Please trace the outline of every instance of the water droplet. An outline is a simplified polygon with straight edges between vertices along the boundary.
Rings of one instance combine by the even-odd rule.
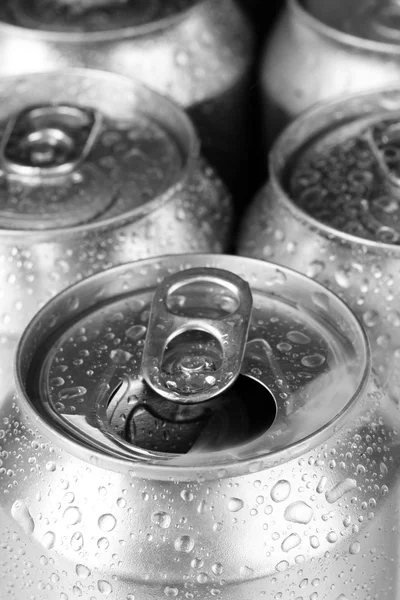
[[[306,367],[309,368],[315,368],[321,366],[326,360],[326,359],[322,354],[316,353],[311,355],[306,356],[301,359],[301,364]]]
[[[273,501],[278,503],[286,500],[289,496],[291,492],[291,487],[290,483],[286,480],[280,480],[275,484],[271,490],[270,495]]]
[[[348,274],[345,270],[341,269],[339,269],[335,274],[335,279],[337,283],[340,287],[344,289],[348,289],[349,288],[351,284],[350,279]]]
[[[25,533],[29,535],[33,533],[35,525],[34,526],[34,521],[27,506],[23,500],[18,500],[14,502],[11,508],[11,514],[17,523],[21,526]]]
[[[104,514],[98,519],[98,523],[99,527],[102,531],[108,532],[112,531],[115,527],[116,525],[116,521],[115,517],[111,514]]]
[[[52,549],[54,547],[55,541],[55,536],[54,532],[50,531],[46,532],[42,538],[42,545],[48,549]]]
[[[108,582],[104,580],[99,580],[97,586],[99,591],[104,595],[108,595],[112,593],[112,587],[109,582]]]
[[[106,550],[109,546],[109,542],[107,538],[103,537],[97,541],[97,545],[99,549]]]
[[[310,263],[306,271],[306,275],[311,278],[314,278],[318,276],[325,268],[325,264],[321,261],[315,260]]]
[[[165,512],[161,511],[155,513],[153,513],[151,519],[154,524],[161,528],[166,529],[170,526],[171,522],[171,518],[169,514]]]
[[[363,321],[366,326],[369,327],[373,327],[378,323],[379,319],[379,315],[377,311],[373,310],[367,310],[362,316]]]
[[[282,572],[288,569],[289,568],[289,564],[288,562],[284,560],[285,561],[280,561],[276,566],[276,570],[280,572]]]
[[[359,542],[357,541],[356,541],[352,543],[351,544],[349,548],[349,552],[354,555],[359,553],[360,551],[361,546]]]
[[[220,563],[214,563],[212,566],[212,572],[215,574],[213,575],[220,576],[223,572],[223,565]]]
[[[77,564],[79,565],[76,565],[76,572],[77,576],[83,579],[84,579],[88,578],[91,574],[91,573],[90,569],[85,566],[81,564]]]
[[[187,502],[191,502],[193,499],[194,498],[193,493],[186,489],[185,489],[181,491],[180,495],[183,500]]]
[[[286,509],[284,515],[287,521],[302,524],[308,524],[312,520],[313,514],[313,509],[303,501],[298,501],[289,505]]]
[[[284,552],[287,552],[296,547],[301,543],[301,540],[298,534],[294,533],[292,534],[291,534],[282,541],[281,547]]]
[[[311,340],[307,335],[301,332],[297,331],[290,331],[286,336],[288,340],[294,343],[304,345],[308,344],[312,341]]]
[[[337,534],[334,532],[332,531],[327,534],[326,538],[329,543],[335,543],[337,540]]]
[[[327,483],[327,478],[324,476],[322,476],[316,488],[317,493],[322,493]]]
[[[130,339],[134,341],[138,341],[139,339],[143,338],[146,333],[147,329],[145,326],[141,325],[135,325],[131,327],[126,331],[126,336]]]
[[[78,507],[74,506],[75,507],[70,507],[65,510],[63,516],[64,519],[67,525],[72,525],[70,526],[77,524],[81,521],[81,515],[80,511]]]
[[[194,540],[189,536],[185,535],[176,539],[174,545],[176,550],[179,552],[186,553],[190,553],[193,549],[195,544]]]
[[[50,472],[54,472],[56,469],[56,465],[53,461],[49,461],[46,465],[46,470]]]
[[[339,483],[330,490],[326,492],[325,496],[328,503],[334,503],[341,497],[346,493],[350,491],[356,487],[357,483],[355,479],[346,478],[345,480]]]
[[[244,504],[243,500],[236,498],[233,497],[229,499],[228,504],[228,510],[232,512],[237,512],[241,510],[243,508]]]
[[[177,596],[179,592],[179,591],[177,588],[168,586],[164,588],[164,594],[169,598],[173,598]]]
[[[84,544],[83,536],[81,532],[75,532],[72,536],[70,541],[71,547],[74,551],[80,551],[82,548]]]
[[[320,545],[319,539],[315,536],[310,536],[310,544],[312,548],[317,549]]]

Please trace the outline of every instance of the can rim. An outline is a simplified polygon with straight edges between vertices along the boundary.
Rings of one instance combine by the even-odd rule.
[[[122,222],[141,219],[173,200],[176,195],[192,174],[200,157],[200,142],[194,125],[185,110],[177,103],[146,85],[139,80],[111,72],[95,69],[70,67],[62,70],[61,73],[66,76],[70,75],[95,80],[110,80],[111,85],[113,80],[132,90],[141,89],[154,98],[157,104],[161,104],[169,115],[173,114],[176,120],[181,126],[187,137],[187,149],[180,148],[183,157],[181,171],[179,179],[162,193],[129,211],[102,220],[65,227],[55,227],[43,230],[5,229],[0,229],[0,240],[6,238],[18,239],[22,237],[28,239],[33,238],[37,241],[53,237],[68,236],[111,228]],[[60,77],[60,71],[50,69],[19,75],[12,75],[1,77],[1,81],[12,87],[14,82],[33,80],[38,77],[45,77],[54,74]]]
[[[124,40],[128,38],[135,38],[145,36],[160,30],[168,28],[184,20],[187,16],[196,11],[199,7],[211,1],[212,0],[195,0],[194,5],[181,10],[177,13],[168,17],[161,18],[149,23],[124,28],[95,31],[84,31],[80,32],[74,31],[69,32],[53,30],[47,30],[27,28],[0,20],[0,30],[8,31],[12,35],[18,35],[24,37],[33,38],[56,42],[81,43],[87,44],[93,42],[109,42],[117,40]]]
[[[287,4],[290,12],[295,18],[300,20],[303,24],[317,33],[345,46],[351,46],[357,49],[376,53],[387,54],[400,54],[400,45],[393,43],[374,40],[370,40],[348,33],[343,32],[319,20],[309,12],[302,5],[302,0],[287,0]]]
[[[281,202],[289,210],[304,222],[315,229],[322,231],[331,238],[337,238],[355,245],[367,247],[380,252],[384,250],[393,254],[400,254],[400,244],[393,244],[360,237],[340,230],[320,221],[305,211],[294,202],[286,191],[281,182],[281,176],[279,166],[279,157],[285,154],[283,150],[287,145],[287,140],[291,138],[293,131],[319,114],[329,113],[355,99],[372,98],[381,94],[391,92],[400,94],[400,86],[383,87],[362,92],[348,94],[328,101],[320,101],[306,110],[283,130],[273,145],[268,159],[270,179],[261,189],[265,189],[270,183],[277,191]]]
[[[14,356],[13,373],[16,395],[24,410],[41,430],[44,436],[54,444],[88,463],[114,471],[128,471],[146,479],[157,477],[162,480],[192,480],[199,477],[205,480],[221,478],[221,471],[228,477],[258,472],[267,468],[275,467],[294,458],[327,440],[331,434],[341,428],[357,408],[358,402],[368,383],[371,372],[371,353],[369,341],[358,317],[353,313],[342,299],[313,279],[312,284],[324,293],[335,298],[336,302],[345,310],[364,349],[364,358],[360,368],[359,380],[355,390],[344,407],[328,422],[304,438],[286,447],[256,458],[247,458],[230,462],[193,466],[166,463],[162,464],[153,464],[145,462],[137,462],[122,457],[104,453],[90,445],[74,439],[54,421],[45,418],[30,399],[22,382],[21,359],[25,345],[32,336],[36,328],[49,306],[57,300],[61,302],[79,288],[102,279],[107,271],[92,276],[67,288],[46,304],[32,319],[21,336]],[[113,272],[116,278],[132,264],[138,269],[144,269],[155,262],[170,259],[178,259],[180,255],[163,255],[118,266],[108,270]],[[223,255],[226,260],[241,263],[246,262],[249,266],[254,265],[265,266],[265,261],[257,259],[230,255]],[[185,260],[191,257],[205,263],[214,260],[219,255],[207,253],[189,253],[180,257]],[[291,278],[307,280],[307,277],[289,268],[279,266],[279,271],[290,273]],[[274,263],[268,263],[274,267],[278,268]]]

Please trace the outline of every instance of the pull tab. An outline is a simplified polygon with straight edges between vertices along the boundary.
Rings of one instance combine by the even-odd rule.
[[[74,171],[87,156],[94,144],[101,128],[101,115],[96,111],[68,105],[47,105],[28,109],[11,118],[7,125],[0,148],[0,160],[3,170],[8,174],[21,177],[41,178],[63,176],[67,175]]]
[[[160,395],[170,400],[185,404],[191,404],[203,402],[225,391],[239,375],[246,344],[252,308],[252,297],[249,285],[241,278],[227,271],[211,268],[194,268],[168,277],[157,288],[153,299],[142,363],[143,376],[148,384]]]
[[[381,173],[384,178],[385,182],[397,191],[400,191],[400,121],[393,122],[393,117],[392,117],[385,128],[386,119],[380,123],[384,128],[381,132],[376,125],[369,128],[365,133],[365,138],[376,161]],[[380,138],[381,143],[379,146],[376,140],[376,133]]]

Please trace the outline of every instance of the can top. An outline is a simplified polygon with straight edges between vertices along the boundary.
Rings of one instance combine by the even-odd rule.
[[[197,0],[5,0],[0,6],[0,21],[33,30],[70,33],[116,31],[129,28],[140,28],[155,25],[175,17],[195,4]]]
[[[392,105],[388,95],[384,93],[361,95],[330,104],[307,115],[295,128],[302,131],[301,145],[292,149],[282,175],[284,189],[294,204],[317,221],[342,233],[350,235],[362,242],[366,240],[380,244],[400,246],[400,106],[397,91]],[[288,132],[288,136],[292,139],[293,132]],[[289,148],[287,140],[282,143]]]
[[[0,230],[17,231],[36,231],[105,224],[116,218],[136,218],[151,211],[155,202],[165,201],[187,176],[191,163],[198,154],[198,142],[191,123],[182,110],[138,83],[105,74],[72,70],[58,73],[50,73],[3,79],[0,86]],[[119,92],[123,97],[116,101]]]
[[[219,255],[167,256],[131,264],[102,273],[76,285],[53,300],[35,317],[22,338],[17,357],[18,386],[30,409],[41,416],[42,424],[73,452],[74,445],[113,459],[135,462],[137,467],[190,468],[237,465],[282,453],[284,459],[299,446],[314,445],[318,436],[329,436],[329,427],[343,416],[361,392],[368,374],[369,351],[365,336],[356,318],[338,298],[318,284],[292,271],[259,261]]]
[[[355,2],[347,0],[300,0],[306,11],[320,22],[336,30],[365,40],[394,45],[400,45],[400,0],[362,0]]]

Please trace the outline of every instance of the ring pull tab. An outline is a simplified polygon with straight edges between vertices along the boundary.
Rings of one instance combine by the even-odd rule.
[[[0,160],[2,169],[9,175],[19,177],[37,178],[41,179],[69,175],[84,161],[97,139],[101,126],[101,114],[94,110],[68,105],[45,105],[27,109],[10,119],[6,127],[0,149]]]
[[[376,125],[369,128],[365,133],[365,138],[376,162],[385,181],[393,190],[400,191],[400,120],[393,121],[393,117],[391,117],[386,127],[382,130]],[[377,135],[381,138],[379,146],[376,140]],[[385,124],[385,121],[379,123],[380,126]]]
[[[191,404],[203,402],[221,393],[231,386],[240,372],[246,344],[252,308],[252,297],[249,285],[241,278],[227,271],[213,268],[195,268],[175,274],[165,279],[157,288],[153,299],[142,361],[142,372],[147,383],[160,395],[170,400],[185,404]]]

